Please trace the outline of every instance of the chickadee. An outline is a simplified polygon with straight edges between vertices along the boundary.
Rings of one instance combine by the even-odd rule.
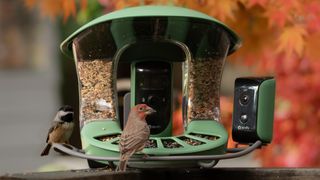
[[[42,150],[41,156],[45,156],[48,155],[52,145],[52,143],[68,143],[70,137],[72,133],[74,125],[73,118],[74,120],[74,114],[73,109],[72,107],[68,105],[64,105],[64,106],[60,108],[54,119],[51,127],[49,130],[46,141],[47,144],[43,151]]]

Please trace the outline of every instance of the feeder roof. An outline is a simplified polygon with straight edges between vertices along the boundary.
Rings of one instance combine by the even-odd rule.
[[[60,48],[63,53],[67,55],[72,53],[71,43],[76,36],[83,31],[97,24],[113,20],[120,19],[132,18],[137,17],[177,17],[192,18],[196,19],[205,20],[216,23],[222,26],[226,30],[229,35],[230,40],[231,44],[228,54],[230,54],[236,50],[241,46],[241,41],[237,34],[224,24],[216,19],[203,13],[193,10],[185,8],[173,6],[139,6],[137,7],[133,7],[120,10],[109,13],[99,17],[89,22],[81,27],[68,37],[61,43]]]

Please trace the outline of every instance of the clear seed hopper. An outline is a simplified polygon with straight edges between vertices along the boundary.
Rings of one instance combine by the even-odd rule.
[[[223,126],[219,123],[220,117],[220,84],[223,67],[226,56],[234,52],[240,45],[240,41],[237,35],[225,25],[209,16],[193,10],[178,7],[166,6],[143,6],[120,10],[100,17],[88,23],[69,36],[61,45],[61,49],[64,54],[74,58],[78,77],[80,105],[80,123],[83,152],[72,152],[77,156],[87,158],[105,164],[118,160],[119,154],[118,143],[122,130],[120,125],[116,81],[117,70],[121,67],[121,62],[127,62],[131,64],[131,93],[125,98],[128,102],[127,111],[136,104],[145,103],[154,108],[158,112],[153,116],[148,117],[147,121],[151,129],[151,136],[143,152],[150,156],[143,159],[141,154],[136,154],[132,159],[130,165],[138,167],[145,166],[157,166],[180,165],[189,166],[198,165],[200,160],[216,160],[227,153],[227,147],[228,134]],[[172,136],[173,90],[173,65],[178,64],[182,66],[183,90],[183,117],[186,124],[184,133],[178,136]]]

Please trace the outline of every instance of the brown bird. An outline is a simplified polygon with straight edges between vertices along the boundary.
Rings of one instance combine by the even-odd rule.
[[[120,137],[119,147],[120,151],[120,159],[119,164],[117,168],[117,171],[125,171],[127,163],[130,157],[136,152],[142,151],[148,139],[150,134],[150,130],[148,124],[147,126],[146,117],[149,115],[156,112],[156,111],[147,105],[145,104],[139,104],[135,106],[134,106],[131,110],[128,117],[128,120],[122,133]]]
[[[52,145],[52,143],[68,143],[68,142],[73,130],[74,124],[73,122],[74,116],[73,108],[68,105],[64,105],[66,106],[61,107],[56,115],[54,119],[51,127],[49,130],[46,141],[47,144],[43,151],[42,150],[41,156],[45,156],[48,155]]]

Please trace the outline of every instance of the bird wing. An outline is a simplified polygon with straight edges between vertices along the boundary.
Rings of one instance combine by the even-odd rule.
[[[46,143],[48,143],[49,137],[51,132],[53,132],[56,128],[57,130],[57,128],[59,124],[59,122],[53,122],[52,126],[51,127],[48,132],[47,138],[46,139]]]
[[[120,141],[120,149],[121,153],[126,153],[126,152],[134,150],[135,153],[138,149],[139,150],[145,146],[145,142],[147,141],[149,134],[146,130],[147,127],[149,131],[149,127],[146,125],[144,126],[138,126],[132,131],[127,133],[123,133],[121,136],[122,141]]]

